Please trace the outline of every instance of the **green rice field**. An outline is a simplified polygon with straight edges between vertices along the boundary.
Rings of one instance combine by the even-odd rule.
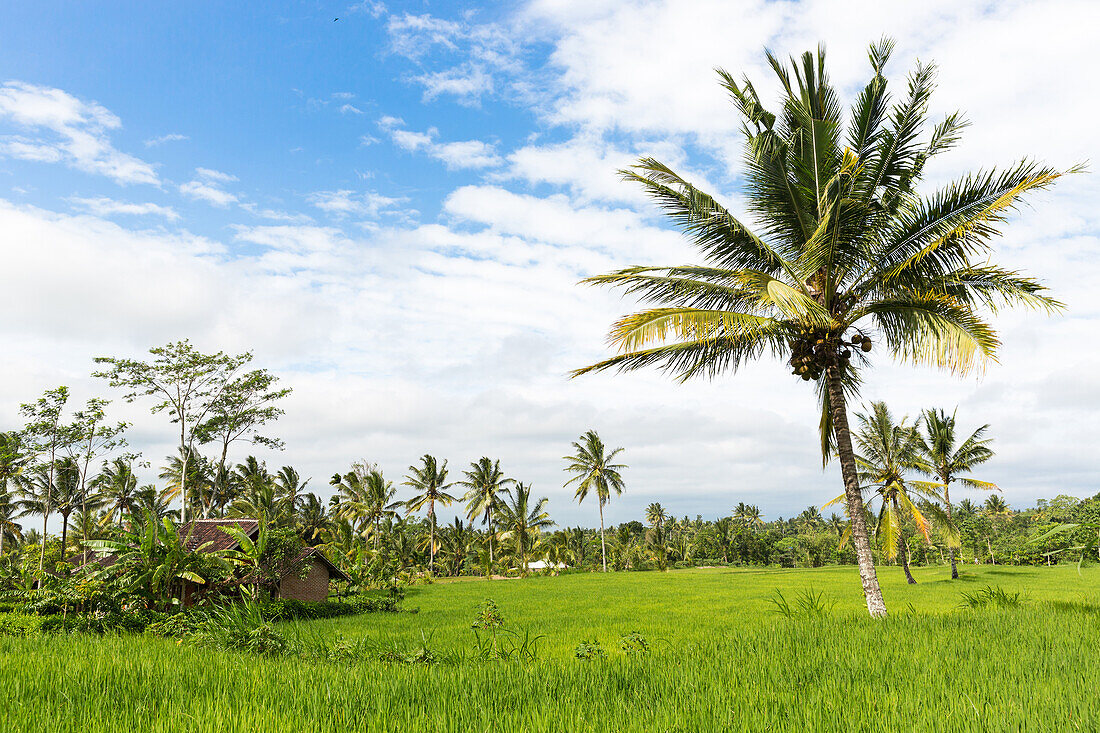
[[[856,569],[706,569],[640,573],[584,574],[514,580],[449,582],[411,588],[403,606],[420,612],[365,615],[284,625],[283,632],[305,644],[341,641],[352,649],[428,650],[436,664],[380,661],[375,652],[334,661],[216,651],[145,635],[0,637],[0,731],[224,731],[237,730],[340,731],[847,731],[1092,731],[1100,729],[1100,568],[963,567],[964,578],[951,582],[946,567],[913,569],[919,585],[907,586],[898,567],[878,569],[891,615],[885,622],[866,618]],[[478,603],[493,597],[511,629],[542,637],[535,660],[479,658],[470,626]],[[1019,596],[1019,603],[963,608],[961,596],[991,586]],[[622,636],[636,632],[647,641],[649,652],[628,655],[620,649]],[[606,658],[576,659],[577,644],[598,640]],[[801,613],[796,602],[811,590],[825,613]],[[794,610],[788,618],[770,600],[778,588]]]

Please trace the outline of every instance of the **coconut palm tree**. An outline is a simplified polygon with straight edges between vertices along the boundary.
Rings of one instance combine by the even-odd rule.
[[[655,531],[656,545],[663,545],[664,535],[663,531],[665,522],[668,520],[668,515],[664,508],[658,503],[654,502],[649,505],[645,511],[646,520],[651,524]]]
[[[23,504],[10,491],[0,490],[0,559],[4,555],[5,542],[17,542],[23,539],[22,525],[15,521],[24,514]]]
[[[437,503],[448,507],[457,498],[445,492],[454,484],[446,483],[448,470],[446,459],[439,465],[435,457],[426,454],[422,457],[420,466],[410,466],[404,485],[411,487],[417,493],[405,503],[408,514],[417,511],[426,506],[430,527],[429,549],[430,553],[429,566],[429,573],[434,572],[434,560],[437,547],[436,538],[436,530],[437,524],[435,507]]]
[[[604,506],[610,499],[611,491],[620,496],[625,485],[620,472],[628,466],[612,462],[624,449],[620,447],[608,451],[595,430],[589,430],[571,445],[576,449],[574,455],[563,457],[568,463],[565,470],[575,475],[565,483],[566,487],[576,482],[575,498],[580,504],[591,490],[595,493],[599,503],[601,551],[603,571],[607,573],[606,544],[604,534]]]
[[[505,477],[501,469],[499,460],[493,461],[487,457],[483,457],[477,461],[472,463],[469,469],[464,472],[465,480],[456,483],[466,488],[468,492],[461,498],[467,504],[467,519],[472,523],[479,515],[482,519],[482,524],[488,526],[488,545],[490,568],[495,561],[493,541],[495,533],[495,528],[493,523],[494,511],[500,495],[506,486],[512,484],[515,480]]]
[[[915,427],[908,425],[905,418],[896,424],[885,402],[877,401],[872,403],[870,413],[856,413],[859,428],[855,436],[857,455],[858,475],[865,488],[874,490],[875,494],[868,504],[877,499],[881,502],[876,531],[884,552],[889,559],[899,558],[908,584],[917,584],[909,569],[907,547],[904,529],[905,516],[910,516],[925,539],[930,542],[929,522],[913,498],[937,501],[942,500],[929,485],[917,486],[907,483],[906,473],[915,468],[919,437]],[[828,504],[841,502],[846,497],[842,494]]]
[[[296,513],[301,505],[301,497],[310,480],[302,481],[299,473],[292,466],[283,466],[274,477],[275,486],[284,499],[291,514]]]
[[[138,505],[137,493],[139,481],[133,471],[132,462],[126,458],[120,457],[104,463],[103,467],[91,483],[92,488],[107,502],[109,517],[113,519],[117,514],[119,526],[123,524],[124,518],[130,515]]]
[[[515,482],[511,488],[505,490],[497,510],[497,524],[503,530],[502,539],[511,542],[522,567],[523,573],[528,573],[528,558],[537,543],[540,532],[555,525],[546,510],[547,497],[539,498],[532,507],[530,486]]]
[[[931,409],[924,412],[921,423],[923,430],[918,443],[919,454],[916,465],[918,470],[937,479],[937,486],[941,489],[948,522],[953,524],[953,509],[950,497],[950,484],[956,481],[965,487],[987,490],[998,490],[994,483],[982,481],[963,475],[972,472],[974,468],[990,460],[995,454],[989,446],[992,439],[984,436],[990,425],[983,425],[957,445],[955,413],[948,415],[945,411]],[[948,546],[952,579],[958,579],[956,556],[958,548],[950,542]]]
[[[786,360],[797,378],[814,382],[821,411],[820,433],[823,461],[838,455],[865,597],[871,616],[886,614],[874,567],[845,404],[859,392],[860,372],[875,344],[900,360],[966,373],[993,358],[1000,343],[986,316],[1002,306],[1018,305],[1053,310],[1061,307],[1036,280],[990,263],[991,244],[1006,218],[1027,192],[1049,187],[1062,173],[1029,161],[969,175],[924,198],[916,193],[927,160],[955,146],[966,123],[952,113],[925,134],[929,98],[934,88],[934,66],[919,64],[909,77],[908,90],[891,106],[884,71],[894,43],[885,39],[869,49],[872,76],[846,117],[826,71],[824,49],[805,54],[789,68],[768,51],[767,58],[782,87],[782,110],[769,113],[752,83],[719,71],[721,82],[744,119],[745,181],[741,206],[752,219],[746,223],[663,163],[648,157],[622,175],[648,192],[700,250],[704,263],[698,266],[634,267],[587,279],[590,283],[621,288],[656,306],[620,319],[609,335],[621,353],[573,373],[659,366],[681,379],[718,376],[764,356]]]

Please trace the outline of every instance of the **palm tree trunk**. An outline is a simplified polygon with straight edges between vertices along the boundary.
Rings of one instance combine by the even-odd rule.
[[[897,544],[897,550],[908,584],[916,584],[917,582],[912,576],[909,565],[908,550],[908,546],[903,532],[899,529]],[[896,497],[893,501],[895,515],[900,518],[901,512]]]
[[[952,514],[952,506],[949,495],[949,487],[950,477],[941,477],[944,483],[944,499],[948,520],[953,523]],[[956,552],[954,547],[948,547],[951,569],[951,578],[956,581],[959,578],[956,560]]]
[[[429,575],[434,575],[435,536],[436,525],[434,511],[434,502],[429,505],[430,526],[430,552]]]
[[[606,551],[606,547],[604,533],[603,501],[599,503],[601,534],[601,544],[602,562],[603,572],[607,573]]]
[[[837,366],[831,364],[826,371],[827,385],[832,421],[844,483],[851,528],[852,541],[856,551],[860,575],[869,613],[873,617],[885,617],[887,613],[875,569],[866,524],[864,505],[858,481],[856,464],[846,412],[846,406],[840,374]]]

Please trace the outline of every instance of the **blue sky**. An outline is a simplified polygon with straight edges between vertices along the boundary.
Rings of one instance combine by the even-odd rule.
[[[501,458],[506,470],[546,494],[560,523],[593,522],[593,509],[572,504],[560,466],[571,441],[590,427],[626,450],[628,492],[609,509],[611,523],[635,518],[656,499],[677,515],[725,515],[738,500],[759,504],[771,518],[823,503],[836,494],[836,469],[820,470],[813,392],[767,361],[726,380],[680,386],[656,373],[568,381],[567,371],[603,356],[606,328],[632,304],[575,284],[588,275],[631,264],[682,264],[696,255],[615,172],[645,154],[661,158],[739,211],[738,120],[715,81],[714,67],[745,73],[774,95],[761,49],[794,54],[825,41],[835,83],[847,98],[867,79],[866,45],[885,33],[899,40],[889,76],[899,87],[918,57],[941,65],[933,118],[962,107],[973,124],[963,145],[928,170],[930,188],[972,169],[1034,155],[1062,168],[1096,156],[1090,51],[1099,11],[1090,2],[932,2],[913,4],[676,0],[503,3],[397,3],[132,4],[10,3],[0,10],[0,244],[8,266],[0,274],[0,427],[17,426],[17,407],[58,383],[70,384],[79,401],[108,390],[89,378],[94,355],[138,355],[152,345],[187,337],[205,350],[255,351],[257,363],[277,371],[295,391],[277,431],[287,442],[286,453],[257,452],[273,467],[292,462],[326,495],[325,477],[361,459],[378,462],[395,482],[425,451],[450,460],[453,472],[484,454]],[[955,405],[965,426],[989,422],[1001,454],[986,473],[1016,505],[1064,492],[1085,496],[1100,490],[1100,472],[1080,437],[1100,430],[1100,388],[1092,375],[1100,316],[1097,187],[1092,173],[1071,178],[1016,217],[997,258],[1042,276],[1071,308],[1058,320],[1015,314],[997,319],[1005,342],[1000,363],[968,380],[882,361],[868,377],[865,398],[888,400],[899,414]],[[140,405],[113,405],[116,415],[134,421],[132,441],[156,467],[172,448],[172,426]]]

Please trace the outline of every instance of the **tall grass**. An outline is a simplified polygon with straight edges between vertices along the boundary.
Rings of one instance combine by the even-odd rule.
[[[1087,574],[1072,587],[1058,575],[997,575],[997,584],[1029,592],[1029,604],[958,611],[958,584],[938,583],[930,573],[908,598],[894,597],[895,606],[909,601],[918,612],[873,622],[848,608],[855,574],[788,571],[784,574],[676,573],[602,577],[574,576],[511,582],[431,586],[405,601],[420,604],[422,613],[308,622],[309,633],[364,640],[364,648],[424,641],[454,661],[430,665],[392,664],[351,654],[332,662],[225,652],[141,636],[0,638],[0,720],[3,730],[35,731],[228,730],[512,731],[921,730],[1094,730],[1100,728],[1100,666],[1098,610],[1086,600],[1096,595],[1098,575]],[[453,653],[474,647],[471,621],[478,602],[491,595],[517,629],[526,626],[548,637],[535,662]],[[787,618],[768,611],[768,597],[777,587],[793,598],[810,587],[838,603],[833,613]],[[576,644],[589,638],[600,639],[608,658],[583,661],[574,658]],[[650,653],[634,655],[620,651],[618,639],[635,631],[649,639]]]

